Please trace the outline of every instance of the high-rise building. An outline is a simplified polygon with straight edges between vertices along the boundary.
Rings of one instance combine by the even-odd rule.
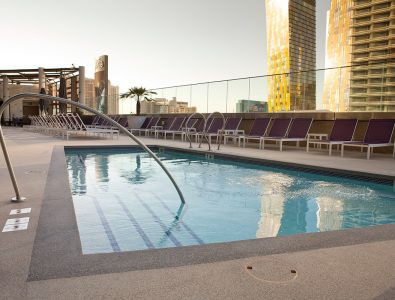
[[[268,77],[268,106],[269,112],[296,110],[311,110],[315,109],[316,99],[316,77],[315,72],[306,72],[316,68],[316,15],[315,10],[316,4],[316,0],[266,0],[267,55],[269,75],[275,74]]]
[[[395,16],[394,12],[395,8],[395,1],[387,0],[354,0],[352,8],[353,23],[352,26],[352,58],[353,66],[351,70],[350,97],[350,111],[395,111]]]
[[[101,96],[97,96],[97,89],[95,85],[95,79],[85,78],[85,104],[90,107],[98,110],[100,105]],[[106,104],[107,114],[119,114],[119,86],[111,86],[111,81],[108,80],[108,91],[106,96],[107,98]],[[83,112],[86,114],[91,114],[88,112]]]
[[[322,102],[324,109],[337,112],[349,111],[350,77],[350,68],[343,66],[349,66],[351,62],[351,24],[352,0],[332,0],[330,9],[327,13],[326,42],[325,69],[325,76]]]

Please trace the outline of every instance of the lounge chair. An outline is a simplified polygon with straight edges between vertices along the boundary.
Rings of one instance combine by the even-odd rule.
[[[342,143],[341,148],[341,157],[344,153],[344,147],[360,147],[362,152],[364,148],[367,148],[367,159],[370,159],[371,154],[374,148],[383,147],[393,146],[393,158],[395,155],[395,145],[391,141],[395,126],[395,119],[370,119],[363,141],[356,141],[346,142]]]
[[[240,117],[232,117],[227,119],[225,125],[224,130],[222,133],[224,140],[224,144],[226,144],[227,140],[231,138],[236,142],[237,136],[241,134],[244,134],[244,130],[240,130],[238,129],[240,125],[242,118]],[[217,135],[217,139],[221,132],[221,131],[218,131]]]
[[[261,140],[261,149],[264,149],[265,144],[265,140],[275,140],[277,141],[282,138],[285,138],[289,129],[292,119],[288,118],[278,118],[273,120],[273,123],[267,136],[263,136]]]
[[[143,128],[139,130],[139,134],[140,136],[142,132],[143,134],[144,132],[145,136],[149,135],[150,131],[157,125],[160,119],[160,117],[152,117],[148,124],[146,128]]]
[[[112,137],[113,138],[115,134],[119,139],[119,130],[117,129],[103,128],[89,128],[84,124],[82,120],[78,114],[68,114],[63,116],[66,120],[67,120],[72,124],[74,124],[71,131],[66,131],[67,137],[68,140],[69,133],[80,133],[98,135],[98,136],[102,135],[106,136],[108,135]]]
[[[92,121],[91,124],[87,125],[89,127],[93,126],[98,125],[100,124],[101,120],[100,116],[96,115],[95,116]]]
[[[194,136],[195,138],[195,142],[199,142],[199,138],[203,133],[205,123],[204,119],[198,119],[194,126],[194,130],[193,128],[191,128],[187,131],[185,131],[185,140],[187,140],[187,136],[192,137]],[[209,119],[208,119],[206,123],[206,127],[208,127],[212,124],[210,123],[214,120],[211,118]],[[192,141],[192,138],[191,139]]]
[[[128,121],[127,117],[121,117],[121,115],[117,122],[122,126],[126,128],[128,127]]]
[[[65,114],[58,114],[60,115],[49,116],[45,116],[47,117],[41,116],[39,117],[42,121],[43,126],[45,133],[51,133],[54,135],[61,135],[63,139],[65,135],[68,139],[68,136],[72,133],[79,133],[80,131],[75,129],[74,125],[72,125]]]
[[[286,137],[265,137],[262,139],[266,140],[277,141],[280,145],[280,151],[282,151],[283,146],[283,142],[296,142],[298,148],[300,142],[303,141],[307,141],[307,136],[313,120],[312,118],[296,118],[294,119],[293,119],[287,134]]]
[[[108,122],[110,121],[105,120],[102,125],[98,125],[93,128],[108,129],[117,129]],[[108,118],[109,117],[116,122],[120,122],[119,121],[121,117],[119,116],[110,116],[109,114]]]
[[[155,138],[158,138],[160,132],[163,132],[169,130],[174,122],[176,118],[174,117],[170,117],[165,121],[164,125],[158,126],[153,126],[149,131],[148,135],[151,133],[153,133]]]
[[[246,141],[253,140],[259,140],[259,149],[261,149],[261,145],[263,136],[266,135],[268,127],[269,124],[271,119],[269,118],[258,118],[254,120],[252,127],[249,133],[250,134],[243,134],[238,136],[238,144],[240,148],[241,142],[242,139],[243,143],[243,147],[245,147],[245,145]]]
[[[165,139],[167,138],[167,134],[173,135],[172,136],[173,141],[175,137],[175,133],[180,132],[180,131],[185,120],[185,117],[176,117],[175,119],[168,130],[163,130],[158,132],[160,133],[158,134],[163,133]],[[158,138],[158,135],[157,136]]]
[[[352,141],[353,136],[357,125],[358,119],[336,119],[334,122],[331,133],[328,140],[313,140],[309,139],[307,140],[306,151],[309,152],[310,144],[317,145],[327,145],[329,150],[329,155],[333,154],[332,153],[332,145],[340,145],[346,142]]]
[[[140,127],[141,128],[129,128],[129,131],[133,134],[134,131],[136,131],[140,134],[139,135],[141,134],[141,130],[146,130],[149,125],[152,118],[153,117],[146,117]]]
[[[217,143],[220,130],[222,130],[223,125],[224,126],[223,122],[223,118],[213,118],[210,124],[210,125],[206,131],[201,133],[198,133],[198,139],[203,138],[203,136],[206,136],[208,140],[209,144],[211,144],[211,138],[213,137],[217,137]]]
[[[173,132],[173,141],[177,135],[180,135],[181,137],[181,141],[186,140],[186,134],[189,132],[196,132],[196,126],[199,119],[190,119],[189,121],[187,120],[186,122],[180,130],[176,131]]]
[[[105,126],[108,124],[108,121],[103,118],[99,117],[101,116],[96,116],[92,122],[93,123],[85,126],[88,128],[96,128],[100,127]]]

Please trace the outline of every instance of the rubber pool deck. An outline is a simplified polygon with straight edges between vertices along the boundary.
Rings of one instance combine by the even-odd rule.
[[[131,141],[121,136],[119,140],[106,140],[75,138],[65,141],[40,134],[28,132],[18,128],[6,128],[5,132],[16,174],[23,195],[29,198],[26,202],[17,204],[9,202],[13,192],[3,158],[0,158],[0,225],[3,226],[9,217],[10,209],[31,207],[33,211],[29,214],[30,220],[28,229],[23,231],[0,233],[0,298],[9,299],[78,299],[101,298],[147,299],[236,299],[327,298],[390,299],[395,297],[395,252],[394,225],[379,227],[381,235],[379,239],[358,240],[350,245],[341,245],[337,240],[329,248],[327,240],[323,234],[322,247],[311,249],[293,248],[294,240],[289,240],[283,245],[284,251],[274,254],[268,251],[265,255],[198,263],[169,267],[155,268],[155,260],[149,269],[121,272],[114,271],[105,274],[73,277],[60,276],[54,279],[28,281],[31,266],[33,246],[36,236],[54,146],[130,145]],[[371,161],[367,161],[362,153],[348,153],[344,159],[336,153],[331,157],[317,151],[308,154],[303,150],[290,150],[286,149],[282,152],[269,148],[264,151],[252,148],[241,149],[232,145],[223,148],[220,153],[231,155],[240,155],[263,159],[354,171],[358,172],[376,174],[390,178],[395,177],[395,159],[389,156],[374,155]],[[186,149],[190,146],[186,143],[149,139],[142,139],[148,144]],[[369,235],[369,230],[360,232],[361,237]],[[60,192],[65,182],[58,182]],[[41,258],[43,264],[52,257]],[[50,236],[51,224],[46,224]],[[105,264],[105,261],[97,260],[96,264]],[[246,266],[251,266],[253,270],[248,270]],[[212,257],[218,255],[214,250]],[[265,247],[270,248],[270,244],[266,243]],[[207,146],[203,145],[203,150],[207,150]],[[293,269],[297,273],[288,273]]]

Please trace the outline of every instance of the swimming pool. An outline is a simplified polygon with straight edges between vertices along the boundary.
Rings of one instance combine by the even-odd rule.
[[[188,205],[180,206],[180,200],[170,181],[154,160],[146,154],[131,148],[111,149],[66,149],[66,158],[73,201],[83,254],[116,252],[203,244],[298,234],[395,223],[395,195],[392,186],[339,177],[327,176],[224,159],[208,159],[204,156],[168,151],[157,153],[180,185]]]

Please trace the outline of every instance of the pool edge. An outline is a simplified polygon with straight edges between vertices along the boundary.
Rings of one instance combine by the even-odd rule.
[[[53,150],[37,229],[31,259],[28,281],[40,280],[132,271],[163,268],[230,260],[235,259],[276,254],[352,245],[395,239],[395,224],[375,226],[373,227],[288,236],[194,246],[116,253],[82,255],[78,231],[66,167],[64,149],[71,147],[55,146]],[[155,146],[173,150],[178,148]],[[204,151],[197,151],[200,155]]]

